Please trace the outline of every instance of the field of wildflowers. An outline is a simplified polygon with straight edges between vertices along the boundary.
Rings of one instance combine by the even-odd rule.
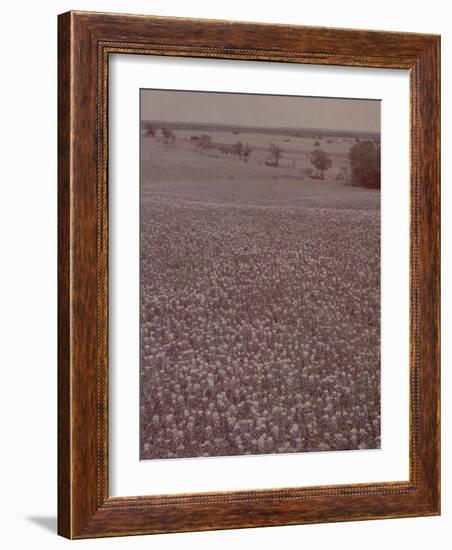
[[[252,177],[253,169],[251,161],[239,180],[223,167],[215,178],[215,160],[184,150],[176,162],[179,171],[164,182],[152,160],[144,162],[141,215],[141,430],[140,453],[142,459],[172,458],[380,448],[380,219],[378,191],[359,190],[326,181],[320,192],[310,183],[279,180]],[[149,142],[145,146],[160,159],[162,170],[175,148]],[[267,170],[274,179],[275,170],[255,166],[255,171]]]

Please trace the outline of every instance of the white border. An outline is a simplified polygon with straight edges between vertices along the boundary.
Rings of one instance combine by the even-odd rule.
[[[127,55],[110,55],[110,149],[109,153],[110,251],[110,495],[115,496],[274,488],[331,484],[408,480],[409,472],[409,286],[409,92],[408,71],[217,60]],[[139,139],[139,88],[162,88],[298,95],[370,98],[382,99],[382,448],[378,451],[353,451],[256,456],[139,461]]]

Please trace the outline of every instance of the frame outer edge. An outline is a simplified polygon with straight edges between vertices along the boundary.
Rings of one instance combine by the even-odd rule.
[[[414,292],[418,296],[419,310],[416,329],[417,335],[416,340],[417,356],[413,360],[419,363],[419,377],[413,390],[419,394],[417,406],[415,431],[420,451],[417,479],[424,515],[440,515],[440,65],[440,36],[431,36],[429,44],[425,48],[413,69],[418,83],[414,90],[414,121],[417,144],[415,169],[416,187],[416,215],[417,223],[412,238],[417,242],[415,263],[418,264],[419,279],[414,281]]]
[[[440,225],[441,203],[440,172],[440,87],[441,37],[432,37],[432,43],[425,56],[424,86],[428,89],[423,97],[424,103],[422,110],[426,119],[423,127],[424,135],[423,145],[427,145],[423,178],[427,188],[423,196],[425,204],[425,217],[421,222],[424,226],[421,231],[421,250],[425,255],[425,260],[422,264],[428,289],[424,294],[425,308],[429,307],[428,314],[429,326],[424,327],[425,335],[430,335],[426,344],[425,361],[429,360],[422,372],[429,377],[428,388],[431,401],[431,414],[424,415],[425,430],[431,443],[430,460],[425,464],[426,478],[428,482],[428,496],[432,514],[441,515],[441,431],[440,414],[441,406],[440,369],[441,363],[440,350],[441,280],[441,229]]]
[[[71,162],[72,150],[71,143],[72,123],[71,43],[72,33],[72,17],[69,12],[58,16],[58,528],[58,534],[72,539],[72,510],[71,441],[72,437],[71,420],[71,346],[70,339],[71,309],[70,270],[71,227]]]
[[[178,19],[148,17],[150,24],[125,25],[124,16],[70,12],[59,16],[59,55],[58,206],[59,210],[58,279],[59,288],[58,341],[59,452],[58,501],[58,533],[68,538],[81,538],[150,533],[297,524],[317,522],[436,515],[439,511],[439,370],[439,220],[429,222],[430,214],[439,212],[439,103],[435,103],[439,89],[439,37],[430,35],[411,36],[381,33],[382,57],[374,59],[375,66],[390,66],[389,57],[395,47],[402,56],[392,63],[395,69],[408,62],[408,54],[422,64],[421,113],[421,140],[416,151],[422,160],[419,167],[421,188],[431,193],[431,197],[422,196],[420,218],[425,234],[420,236],[424,282],[421,307],[426,316],[422,329],[422,356],[423,368],[421,376],[423,414],[421,420],[421,490],[411,494],[375,495],[375,505],[366,513],[362,508],[368,502],[364,495],[339,503],[332,515],[328,503],[320,497],[310,502],[317,506],[317,515],[307,515],[308,501],[302,506],[276,502],[259,505],[254,502],[227,505],[228,513],[224,513],[225,504],[197,503],[189,496],[186,508],[175,503],[165,507],[155,506],[139,511],[126,500],[122,509],[110,509],[101,487],[102,476],[95,459],[103,456],[98,437],[101,404],[92,383],[100,375],[96,361],[99,343],[92,338],[95,331],[94,297],[100,298],[94,269],[95,243],[99,241],[99,212],[94,213],[95,193],[93,182],[96,162],[95,155],[99,148],[99,125],[93,120],[98,98],[95,94],[97,65],[96,47],[109,36],[133,37],[138,32],[143,44],[147,43],[147,33],[155,30],[157,38],[163,36],[164,24]],[[188,38],[186,51],[162,54],[191,56],[190,48],[202,50],[198,43],[198,32],[209,34],[207,42],[222,57],[236,57],[221,49],[212,31],[222,26],[208,20],[188,20],[187,30],[179,28],[182,39],[195,30],[197,39],[192,44]],[[256,43],[247,30],[258,31],[256,26],[239,23],[241,39],[246,46]],[[344,30],[322,29],[306,28],[309,36],[313,35],[320,52],[324,51],[320,32],[338,33]],[[357,38],[362,36],[367,47],[381,35],[353,29],[347,32]],[[256,49],[244,50],[243,58],[252,59],[265,42],[260,26]],[[325,63],[359,65],[356,59],[332,61],[336,54],[326,53]],[[296,48],[302,52],[311,42],[303,34]],[[164,39],[163,50],[171,52],[171,44]],[[305,64],[316,54],[307,52]],[[304,27],[286,27],[293,33]],[[424,158],[423,143],[430,146]],[[245,520],[243,513],[258,515]],[[343,515],[344,506],[353,508]],[[198,52],[196,56],[209,57]]]
[[[418,481],[422,505],[428,515],[440,515],[440,509],[440,125],[439,94],[440,80],[439,59],[440,37],[432,36],[430,42],[419,58],[414,69],[418,83],[415,93],[415,132],[418,137],[416,156],[417,201],[416,216],[418,221],[413,237],[417,242],[416,248],[419,276],[419,280],[414,282],[419,308],[417,323],[419,327],[416,347],[418,356],[414,360],[419,362],[419,378],[414,391],[419,392],[416,431],[420,451]]]
[[[437,449],[438,457],[437,461],[438,467],[437,475],[438,491],[437,513],[441,516],[441,470],[442,466],[441,459],[441,222],[439,222],[438,239],[439,252],[440,256],[438,262],[438,273],[439,301],[437,313],[438,331],[438,341],[437,345],[438,353],[438,380],[437,409],[437,416],[436,420],[438,433],[438,444]],[[437,120],[438,120],[436,140],[437,156],[437,172],[436,177],[438,182],[439,196],[438,201],[439,215],[441,220],[441,36],[438,36],[436,42],[437,59],[435,68],[438,79],[436,89],[436,93],[438,108]]]

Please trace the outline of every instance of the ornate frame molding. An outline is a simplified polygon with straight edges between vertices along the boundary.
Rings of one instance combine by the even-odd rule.
[[[439,36],[351,30],[75,12],[59,15],[59,518],[59,534],[71,538],[229,528],[439,514],[439,288]],[[108,60],[110,54],[162,55],[408,69],[410,74],[411,132],[410,307],[410,480],[402,482],[142,497],[108,497]]]

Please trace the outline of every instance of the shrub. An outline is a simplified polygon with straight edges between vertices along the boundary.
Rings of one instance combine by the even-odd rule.
[[[145,123],[144,125],[145,135],[148,137],[155,137],[157,130],[157,129],[153,124],[149,123]]]
[[[212,139],[209,135],[205,134],[202,134],[198,142],[198,145],[202,148],[206,149],[212,146]]]
[[[167,144],[174,141],[175,140],[175,136],[173,132],[169,129],[165,127],[164,126],[161,130],[161,133],[165,144]]]
[[[247,162],[250,155],[252,151],[252,149],[248,143],[247,142],[243,148],[243,151],[244,161]]]
[[[233,154],[240,156],[242,155],[243,147],[243,145],[241,141],[239,141],[232,145],[232,150]]]

